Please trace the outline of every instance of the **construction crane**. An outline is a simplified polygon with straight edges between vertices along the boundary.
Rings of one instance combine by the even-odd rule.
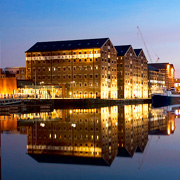
[[[138,30],[144,45],[149,58],[150,62],[153,62],[151,57],[147,46],[145,42],[144,38],[140,29],[138,25],[137,28]],[[153,51],[157,57],[156,64],[158,62],[160,58],[159,58],[157,54]]]

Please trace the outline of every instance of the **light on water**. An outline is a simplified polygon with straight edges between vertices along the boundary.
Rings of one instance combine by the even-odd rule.
[[[1,173],[2,179],[95,179],[152,179],[179,179],[180,146],[179,139],[180,132],[179,113],[180,109],[177,105],[175,106],[153,109],[150,104],[141,104],[137,105],[114,106],[89,109],[55,109],[51,112],[37,112],[0,115],[1,123]]]

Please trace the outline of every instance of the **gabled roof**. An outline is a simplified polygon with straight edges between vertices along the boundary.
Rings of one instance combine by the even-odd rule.
[[[170,63],[150,63],[149,65],[148,63],[148,67],[150,65],[151,66],[158,69],[166,69],[168,64]],[[172,63],[171,66],[173,66]]]
[[[139,55],[142,50],[143,49],[134,49],[134,50],[136,54],[136,56],[140,56]]]
[[[132,45],[122,45],[120,46],[115,46],[116,49],[118,53],[117,56],[124,56],[128,50],[131,46]]]
[[[88,39],[76,40],[58,41],[40,42],[38,42],[35,44],[29,49],[25,52],[38,52],[51,51],[64,50],[81,49],[94,48],[98,48],[102,47],[102,45],[110,38],[100,38],[96,39]]]
[[[29,153],[27,154],[38,162],[43,163],[50,163],[67,164],[72,164],[87,165],[104,166],[110,166],[112,162],[108,162],[101,157],[96,158],[94,157],[85,157],[79,156],[65,155],[51,154],[33,154]]]

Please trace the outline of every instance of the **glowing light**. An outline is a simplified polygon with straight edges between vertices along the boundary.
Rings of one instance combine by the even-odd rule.
[[[72,123],[71,125],[72,127],[76,127],[76,124]]]
[[[175,128],[174,122],[172,122],[171,129],[173,132]]]
[[[40,123],[41,128],[42,127],[45,127],[45,123]]]

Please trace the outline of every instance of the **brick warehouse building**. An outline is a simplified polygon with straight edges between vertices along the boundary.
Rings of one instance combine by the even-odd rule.
[[[46,85],[51,86],[58,85],[62,88],[62,92],[66,91],[67,92],[61,96],[67,97],[80,98],[102,98],[100,99],[110,98],[117,99],[117,52],[109,38],[101,38],[99,39],[94,39],[74,40],[62,41],[42,42],[38,42],[32,46],[29,50],[26,51],[26,78],[30,80],[36,81],[37,85]]]
[[[131,45],[121,45],[119,46],[115,46],[116,49],[118,53],[117,67],[118,85],[118,98],[129,98],[127,99],[136,98],[147,98],[148,96],[148,77],[147,60],[142,49],[135,49],[135,51]]]

